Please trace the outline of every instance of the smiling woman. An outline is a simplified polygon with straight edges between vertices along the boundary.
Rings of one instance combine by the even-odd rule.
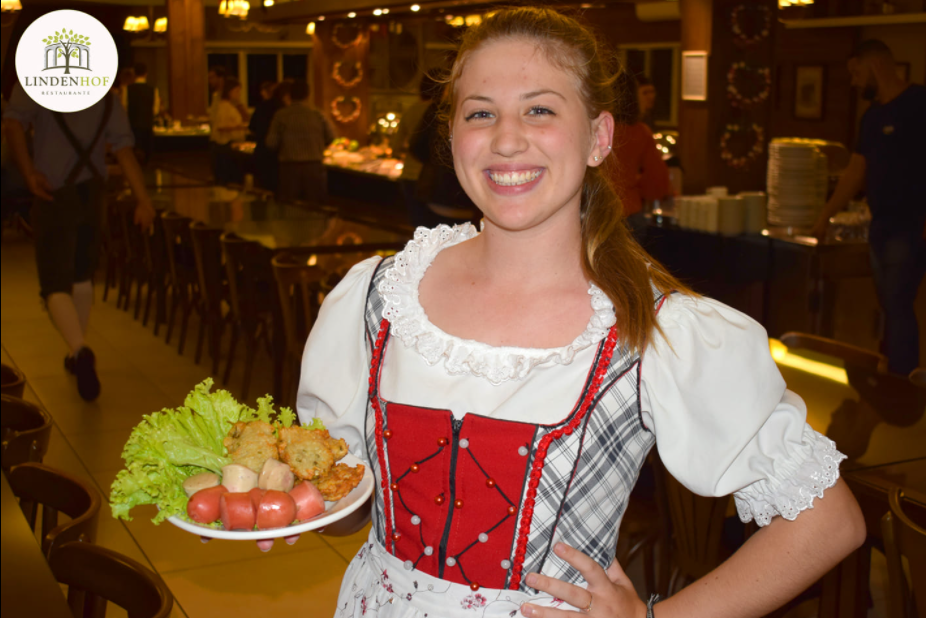
[[[464,617],[474,610],[489,618],[509,618],[516,615],[565,618],[578,610],[596,618],[641,617],[654,610],[641,601],[614,556],[621,521],[644,460],[655,444],[669,472],[692,491],[708,496],[734,495],[741,519],[763,526],[735,556],[710,576],[656,606],[658,618],[727,618],[765,615],[794,596],[861,543],[864,527],[855,501],[839,479],[840,454],[833,443],[807,426],[804,402],[786,388],[770,354],[766,331],[744,314],[689,292],[636,244],[623,222],[620,202],[600,169],[612,150],[614,89],[607,56],[586,27],[550,9],[501,10],[466,33],[449,82],[447,127],[457,179],[484,216],[480,232],[471,225],[419,229],[405,250],[393,257],[358,263],[326,298],[305,348],[298,411],[303,423],[319,417],[333,436],[359,446],[376,479],[371,537],[351,563],[342,585],[336,616],[358,617],[373,611],[382,618]]]

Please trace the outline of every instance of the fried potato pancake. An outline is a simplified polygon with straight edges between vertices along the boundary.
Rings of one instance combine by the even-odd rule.
[[[358,486],[364,474],[365,467],[359,463],[354,469],[344,464],[336,464],[330,471],[330,473],[312,481],[322,494],[325,500],[331,502],[339,500],[347,496],[354,488]]]
[[[347,452],[346,442],[342,439],[338,440],[332,439],[327,431],[321,430],[310,430],[297,426],[280,429],[278,449],[281,460],[289,464],[296,476],[303,480],[310,480],[327,475],[336,461],[342,458]]]
[[[224,446],[228,449],[228,456],[236,463],[247,467],[255,472],[260,473],[262,467],[268,459],[279,460],[279,455],[274,428],[270,424],[260,421],[247,422],[236,422],[223,442]]]

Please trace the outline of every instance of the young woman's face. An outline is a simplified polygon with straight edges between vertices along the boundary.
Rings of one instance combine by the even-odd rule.
[[[605,111],[595,120],[589,120],[576,76],[552,64],[535,42],[525,39],[492,41],[469,54],[456,86],[456,108],[452,122],[452,147],[456,172],[463,188],[492,224],[513,231],[534,228],[559,216],[578,217],[582,187],[587,166],[601,164],[613,133],[613,118]]]

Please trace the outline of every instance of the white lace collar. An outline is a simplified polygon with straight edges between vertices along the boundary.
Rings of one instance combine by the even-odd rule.
[[[471,223],[451,227],[442,224],[434,229],[419,228],[404,250],[396,255],[393,265],[387,269],[378,287],[379,292],[384,301],[383,317],[390,322],[392,333],[408,347],[414,347],[430,366],[442,362],[450,375],[467,374],[482,377],[497,385],[507,381],[522,379],[536,366],[550,362],[565,365],[571,363],[578,352],[602,341],[616,321],[613,305],[607,295],[594,284],[590,284],[589,294],[594,313],[585,331],[568,346],[550,349],[498,347],[471,340],[465,340],[446,333],[431,323],[419,301],[419,283],[438,253],[444,249],[475,237],[479,233]]]

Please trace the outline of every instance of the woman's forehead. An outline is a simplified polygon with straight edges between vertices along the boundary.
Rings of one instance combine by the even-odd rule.
[[[468,53],[462,64],[460,73],[456,81],[457,95],[461,94],[461,88],[468,91],[489,89],[518,90],[533,90],[539,87],[578,91],[579,82],[575,73],[564,67],[562,62],[558,62],[550,43],[521,37],[500,39],[486,42]]]

